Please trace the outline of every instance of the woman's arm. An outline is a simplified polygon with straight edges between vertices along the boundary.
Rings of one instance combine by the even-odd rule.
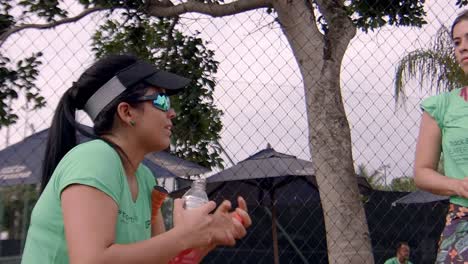
[[[114,264],[125,263],[146,263],[150,264],[161,263],[166,263],[180,252],[188,248],[199,247],[211,244],[214,232],[210,232],[210,225],[213,220],[208,213],[215,208],[215,203],[211,202],[199,208],[190,210],[181,210],[182,206],[180,201],[176,201],[178,206],[174,205],[174,210],[179,211],[176,213],[182,215],[182,223],[169,231],[147,240],[131,244],[115,244],[115,231],[118,208],[114,200],[104,193],[93,187],[82,185],[71,185],[62,192],[61,197],[65,229],[65,233],[71,264],[93,264],[110,263]]]
[[[468,180],[460,180],[447,177],[437,172],[437,166],[440,158],[441,148],[441,131],[437,123],[430,115],[425,112],[423,112],[416,149],[415,166],[414,164],[415,183],[418,188],[437,194],[450,196],[452,195],[456,195],[464,197],[468,197]]]

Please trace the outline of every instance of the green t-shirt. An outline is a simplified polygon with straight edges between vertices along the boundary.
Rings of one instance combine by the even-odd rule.
[[[68,152],[58,165],[44,191],[33,209],[29,228],[21,264],[47,263],[51,264],[56,263],[64,264],[69,263],[67,244],[65,239],[63,218],[61,204],[61,192],[68,186],[72,184],[81,184],[95,187],[105,193],[115,201],[118,206],[118,219],[116,223],[115,243],[126,244],[151,238],[150,218],[151,214],[151,192],[156,182],[150,170],[144,165],[139,166],[136,173],[139,191],[136,202],[133,201],[132,197],[121,161],[116,151],[102,140],[95,140],[78,145]]]
[[[444,167],[445,175],[452,178],[462,179],[468,175],[468,103],[460,95],[461,89],[454,89],[454,90],[434,96],[428,98],[422,102],[421,107],[427,113],[434,118],[441,130],[442,136],[442,151],[444,154]],[[468,206],[468,199],[456,196],[452,196],[449,202],[466,207]]]
[[[413,264],[409,261],[404,262],[406,263],[400,263],[398,259],[396,258],[398,257],[394,257],[392,258],[391,258],[387,260],[386,260],[384,264]]]

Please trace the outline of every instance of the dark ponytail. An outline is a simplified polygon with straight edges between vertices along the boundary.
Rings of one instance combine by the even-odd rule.
[[[49,129],[42,170],[41,190],[44,190],[53,172],[60,161],[67,152],[77,145],[75,118],[76,107],[71,96],[71,89],[68,89],[59,102],[54,115],[51,127]]]

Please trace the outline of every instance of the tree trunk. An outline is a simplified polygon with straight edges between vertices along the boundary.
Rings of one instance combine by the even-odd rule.
[[[280,0],[274,2],[274,7],[278,14],[280,24],[291,46],[303,77],[307,108],[309,135],[309,145],[320,195],[325,223],[327,238],[329,264],[342,263],[374,263],[368,228],[364,210],[361,200],[353,164],[352,149],[350,131],[341,96],[340,81],[341,63],[348,44],[355,34],[356,30],[338,1],[317,1],[321,12],[327,19],[329,26],[326,34],[322,34],[317,27],[312,7],[308,1],[298,1]]]

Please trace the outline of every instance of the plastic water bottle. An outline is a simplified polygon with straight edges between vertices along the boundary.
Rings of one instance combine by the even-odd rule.
[[[191,209],[196,208],[201,206],[209,201],[206,191],[206,179],[198,179],[194,181],[193,181],[190,189],[183,195],[183,199],[185,200],[184,205],[185,209]]]
[[[208,202],[208,197],[206,191],[206,179],[199,179],[192,182],[191,188],[183,195],[184,203],[184,208],[191,209],[199,207]],[[190,248],[178,253],[180,254],[170,261],[169,264],[198,264],[202,257],[199,251]]]

